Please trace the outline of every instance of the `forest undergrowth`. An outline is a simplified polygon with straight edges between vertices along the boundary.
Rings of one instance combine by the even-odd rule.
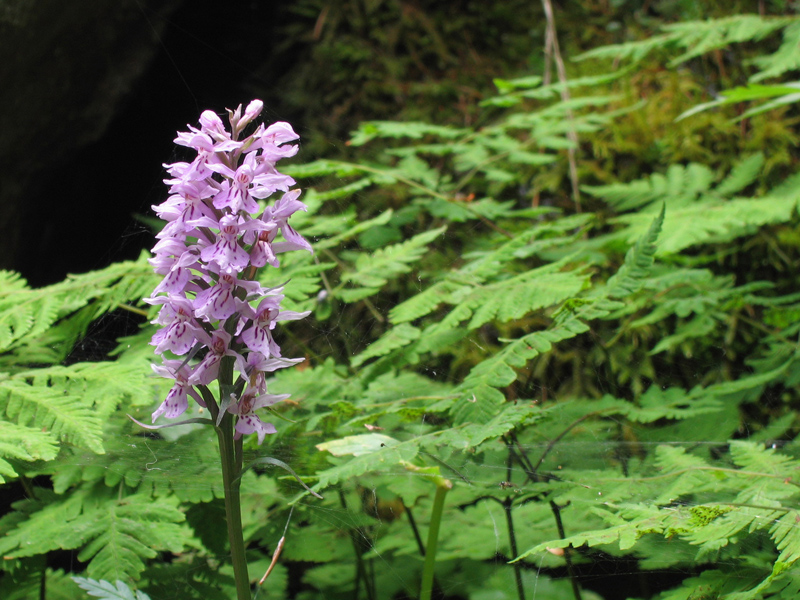
[[[313,314],[275,330],[288,356],[305,356],[303,365],[276,374],[268,389],[292,398],[272,407],[278,432],[261,445],[247,441],[245,461],[254,463],[241,480],[247,561],[255,577],[266,571],[279,539],[286,538],[279,562],[257,594],[259,600],[447,598],[477,600],[795,598],[800,594],[800,421],[800,284],[800,186],[796,147],[800,22],[796,16],[740,15],[660,24],[649,35],[590,50],[547,73],[495,80],[496,94],[474,105],[477,126],[390,120],[362,122],[347,144],[348,159],[297,160],[284,170],[299,182],[308,211],[292,216],[292,226],[313,243],[314,254],[287,255],[262,284],[286,286],[285,309]],[[0,272],[0,480],[7,498],[0,519],[0,598],[80,598],[78,584],[102,598],[232,598],[233,580],[227,552],[220,471],[212,452],[214,431],[195,425],[144,433],[127,415],[144,422],[170,386],[151,374],[154,307],[142,302],[158,283],[146,255],[36,290],[14,273]],[[123,319],[131,331],[108,355],[84,361],[81,346],[109,319]],[[287,464],[317,497],[266,457]]]

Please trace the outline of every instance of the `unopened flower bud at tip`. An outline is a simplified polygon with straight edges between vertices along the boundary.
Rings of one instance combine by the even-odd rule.
[[[249,122],[260,114],[263,109],[263,101],[256,99],[249,103],[245,111],[243,119]]]

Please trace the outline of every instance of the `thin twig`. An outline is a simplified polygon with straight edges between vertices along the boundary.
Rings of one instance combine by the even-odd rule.
[[[542,0],[547,22],[547,27],[549,34],[547,38],[551,43],[561,89],[560,90],[562,101],[566,103],[570,100],[570,96],[563,58],[560,52],[552,5],[550,0]],[[575,203],[576,212],[581,212],[581,202],[577,170],[576,151],[579,142],[574,126],[575,117],[572,109],[567,108],[567,117],[571,126],[567,133],[567,137],[573,145],[568,151],[568,158],[573,199]]]
[[[546,28],[544,52],[545,58],[545,69],[543,79],[543,85],[547,86],[551,84],[552,70],[553,34],[552,30],[549,26]]]
[[[513,511],[514,498],[510,496],[504,500],[503,505],[506,518],[509,541],[511,553],[513,557],[519,556],[514,527],[512,511]],[[525,600],[525,594],[521,571],[522,565],[518,562],[513,563],[516,587],[519,600]],[[508,449],[506,481],[510,482],[512,478],[514,457],[512,442],[507,436],[505,440]]]
[[[358,528],[350,528],[349,533],[355,554],[356,562],[356,577],[354,593],[354,600],[358,600],[358,592],[360,583],[363,578],[364,583],[364,587],[368,600],[375,600],[374,595],[374,591],[370,583],[364,563],[363,557],[358,537]],[[338,491],[342,507],[346,512],[348,509],[346,499],[343,491],[340,487]]]
[[[412,529],[415,539],[417,543],[420,554],[424,559],[425,555],[425,547],[420,534],[415,520],[409,507],[405,506],[401,498],[401,504],[405,512],[408,517],[409,523]]]
[[[571,425],[559,436],[554,440],[545,452],[536,466],[533,466],[529,458],[512,432],[512,440],[514,445],[518,448],[520,453],[517,457],[524,466],[527,465],[528,470],[527,477],[535,481],[541,481],[541,477],[536,472],[547,453],[558,440],[580,421],[580,419]],[[564,557],[572,586],[575,600],[582,600],[581,594],[571,557],[571,549],[568,547],[564,549]],[[555,519],[560,539],[565,539],[566,537],[561,517],[560,508],[552,499],[549,503]],[[509,451],[513,454],[513,447],[509,445]]]
[[[564,550],[564,557],[571,582],[575,599],[576,600],[582,600],[581,592],[578,583],[571,557],[571,548],[567,546]],[[561,517],[560,508],[552,499],[549,503],[553,512],[556,522],[558,533],[561,540],[566,539],[565,531]]]

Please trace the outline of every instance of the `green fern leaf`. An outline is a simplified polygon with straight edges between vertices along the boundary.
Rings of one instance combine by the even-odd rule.
[[[485,423],[495,416],[505,401],[505,397],[497,388],[504,387],[512,383],[518,376],[513,367],[522,367],[531,359],[550,350],[553,344],[571,338],[589,330],[588,326],[575,316],[570,316],[550,329],[529,334],[511,342],[501,350],[474,367],[456,390],[460,398],[451,410],[455,423],[459,424],[468,422]]]
[[[677,325],[673,334],[661,338],[657,344],[649,353],[651,355],[656,355],[660,353],[674,350],[689,341],[705,337],[713,333],[720,324],[713,316],[706,314],[701,314],[692,319]]]
[[[783,42],[777,51],[771,55],[755,58],[751,62],[762,70],[750,78],[750,81],[754,83],[766,79],[780,76],[789,71],[800,69],[800,57],[798,57],[797,49],[800,42],[800,22],[796,21],[783,30]]]
[[[368,177],[362,177],[362,178],[339,187],[322,191],[310,190],[308,196],[307,200],[312,200],[321,202],[348,197],[373,184],[372,178]]]
[[[315,248],[320,249],[324,249],[334,247],[343,242],[354,238],[360,233],[376,226],[386,225],[390,220],[394,214],[392,209],[388,209],[376,217],[366,220],[356,222],[354,212],[352,215],[352,220],[355,224],[341,233],[342,226],[342,216],[338,215],[329,219],[331,226],[331,232],[341,232],[315,243]],[[309,231],[304,230],[304,234],[309,235],[316,235],[315,230]]]
[[[503,409],[486,422],[469,424],[465,427],[451,430],[443,434],[443,440],[453,447],[465,450],[476,447],[487,440],[494,440],[507,433],[514,428],[534,423],[543,417],[544,412],[537,406],[527,403],[507,404]]]
[[[729,593],[739,588],[739,583],[744,575],[740,566],[735,564],[733,572],[714,569],[703,571],[699,576],[686,578],[679,587],[664,592],[659,596],[659,600],[699,600],[723,598],[727,600],[734,600],[733,595]]]
[[[634,293],[640,289],[643,283],[643,279],[649,274],[654,261],[654,256],[657,250],[657,244],[664,221],[666,208],[663,204],[659,215],[653,219],[647,232],[637,240],[635,244],[626,254],[624,262],[615,275],[610,278],[607,284],[607,296],[611,298],[624,298]]]
[[[743,160],[735,165],[729,174],[715,189],[715,193],[723,197],[730,197],[744,189],[755,181],[762,170],[765,160],[763,153],[759,152],[744,158]]]
[[[332,160],[322,159],[307,163],[282,166],[281,171],[292,177],[299,178],[316,178],[331,175],[337,178],[342,178],[359,174],[362,172],[358,165]]]
[[[672,61],[669,66],[674,66],[719,48],[725,47],[731,44],[759,40],[791,23],[793,19],[781,18],[769,18],[746,14],[723,18],[670,24],[663,26],[666,31],[678,33],[681,47],[687,48],[687,52]]]
[[[495,319],[502,322],[518,319],[532,311],[554,305],[578,294],[587,284],[588,276],[580,271],[558,272],[547,272],[546,268],[534,270],[506,281],[484,287],[469,296],[465,302],[473,312],[468,328],[473,329]]]
[[[49,388],[61,390],[63,394],[82,398],[85,405],[91,407],[102,417],[106,416],[123,404],[151,405],[154,395],[158,390],[158,384],[149,371],[149,361],[108,361],[76,363],[67,367],[57,366],[17,372],[13,377],[13,381],[26,381],[36,388]]]
[[[420,122],[369,121],[361,124],[358,130],[351,135],[350,146],[360,146],[378,138],[402,138],[419,139],[429,135],[445,139],[452,139],[469,134],[470,130],[437,125]]]
[[[115,488],[122,484],[142,494],[166,498],[174,497],[182,502],[203,503],[224,497],[222,486],[219,458],[204,450],[214,442],[212,432],[202,427],[183,435],[176,441],[144,439],[134,444],[127,443],[121,429],[109,430],[107,439],[108,453],[100,457],[76,455],[57,460],[52,468],[53,488],[58,493],[66,493],[70,488],[83,482],[102,482],[107,488]]]
[[[749,506],[739,507],[732,511],[728,506],[718,508],[718,512],[725,514],[708,522],[694,523],[691,531],[686,532],[683,537],[692,544],[700,547],[700,555],[713,553],[733,542],[735,542],[746,528],[751,532],[766,527],[776,519],[783,515],[782,511],[770,510],[764,507],[753,507]],[[694,507],[695,512],[702,507]]]
[[[138,260],[117,263],[105,269],[80,275],[71,275],[64,281],[54,285],[32,290],[23,285],[21,281],[14,279],[0,299],[0,351],[5,351],[0,358],[0,367],[12,371],[20,365],[36,363],[57,363],[62,361],[71,350],[76,340],[83,336],[90,323],[98,317],[127,303],[137,303],[153,289],[159,279],[147,262],[148,254],[143,252]]]
[[[635,62],[639,61],[655,50],[670,46],[680,39],[680,35],[676,33],[666,33],[668,34],[653,35],[644,40],[604,46],[583,53],[574,58],[578,61],[592,59],[631,60]]]
[[[381,288],[379,287],[358,287],[360,288],[348,289],[341,289],[335,290],[334,295],[344,303],[354,303],[377,294]]]
[[[464,287],[463,285],[449,280],[445,280],[436,283],[428,287],[418,294],[395,306],[389,313],[390,318],[390,322],[396,325],[414,320],[430,313],[443,303],[454,292]]]
[[[796,511],[790,511],[774,521],[769,531],[772,538],[776,544],[776,547],[780,554],[776,562],[786,566],[791,565],[800,559],[800,528],[798,528],[798,519],[800,516]]]
[[[17,523],[0,542],[4,555],[15,557],[33,556],[57,549],[81,549],[78,558],[89,563],[86,573],[99,579],[135,581],[144,569],[144,559],[152,559],[161,551],[181,552],[190,539],[189,529],[179,524],[184,521],[183,513],[176,507],[177,501],[154,500],[148,495],[135,495],[119,500],[115,490],[85,487],[66,498],[48,497],[48,503],[29,503],[24,507],[29,517]]]
[[[657,505],[662,505],[674,502],[678,499],[689,497],[705,492],[718,492],[724,488],[719,478],[710,477],[710,465],[700,457],[690,453],[684,448],[665,445],[659,445],[656,450],[656,466],[659,473],[664,475],[664,485],[657,490],[652,502]]]
[[[655,173],[647,178],[629,183],[603,186],[582,186],[583,190],[592,195],[603,199],[620,211],[626,211],[669,199],[670,208],[687,205],[709,190],[713,182],[713,174],[707,166],[694,163],[687,166],[671,165],[665,174]]]
[[[722,202],[702,202],[686,207],[669,210],[669,217],[665,220],[659,243],[658,255],[672,254],[693,246],[706,243],[722,243],[755,232],[759,226],[787,222],[791,217],[798,203],[797,197],[791,197],[771,195],[760,199],[739,199]],[[617,218],[614,222],[626,224],[628,228],[624,234],[630,242],[639,237],[651,218],[646,212]]]
[[[102,600],[150,600],[149,596],[143,592],[131,590],[124,582],[118,580],[115,585],[107,581],[102,580],[98,581],[90,578],[74,577],[72,579],[91,596],[99,598]]]
[[[404,442],[400,442],[387,436],[375,436],[379,434],[366,434],[362,436],[352,436],[344,440],[328,442],[316,446],[321,450],[333,450],[341,455],[346,454],[352,454],[354,458],[341,462],[337,466],[317,472],[318,482],[312,489],[318,492],[329,486],[372,471],[404,471],[403,463],[411,462],[417,455],[424,437],[431,437],[430,435],[412,439]]]
[[[646,505],[622,505],[620,513],[613,512],[599,508],[594,508],[590,511],[617,524],[603,529],[587,531],[561,539],[550,540],[539,544],[524,552],[511,562],[517,562],[535,554],[541,554],[549,551],[554,548],[567,548],[571,546],[576,548],[586,545],[593,547],[619,542],[620,549],[625,550],[631,548],[642,535],[656,533],[661,533],[668,530],[685,530],[687,519],[682,511],[661,511],[657,507]],[[620,519],[619,514],[623,514],[628,519]]]
[[[661,419],[685,419],[704,414],[714,413],[721,409],[721,401],[713,395],[702,395],[692,396],[684,389],[677,387],[662,388],[658,385],[651,385],[645,393],[639,398],[637,406],[626,402],[622,405],[621,409],[631,421],[643,423],[652,423]]]
[[[1,350],[5,350],[12,346],[12,344],[24,336],[33,328],[35,321],[32,307],[23,305],[19,305],[15,306],[13,301],[2,305],[3,312],[0,315],[0,342],[2,342]],[[53,323],[50,320],[48,324]]]
[[[77,527],[83,527],[83,534],[88,542],[77,556],[80,561],[88,561],[87,574],[100,579],[135,581],[144,569],[144,559],[151,559],[158,555],[158,549],[180,554],[191,539],[190,531],[185,526],[177,525],[185,520],[183,513],[175,506],[176,502],[155,501],[147,495],[128,496],[118,503],[106,502],[97,510],[84,515],[73,524]]]
[[[361,353],[353,358],[351,362],[352,366],[357,367],[364,363],[367,359],[385,355],[418,339],[421,334],[421,330],[406,323],[403,323],[390,330]]]
[[[58,453],[58,446],[53,436],[49,433],[44,432],[39,428],[26,427],[0,420],[0,457],[5,457],[20,461],[29,462],[39,460],[48,461],[54,459]],[[0,483],[6,482],[3,476],[10,477],[18,476],[11,464],[0,458]]]
[[[92,451],[98,454],[104,454],[102,442],[102,422],[94,410],[81,397],[66,395],[60,390],[43,386],[37,386],[17,380],[0,381],[0,413],[19,425],[37,428],[48,431],[54,436],[66,442]]]
[[[735,43],[760,40],[773,32],[790,25],[796,21],[790,17],[762,17],[748,14],[702,21],[689,21],[664,25],[663,29],[666,33],[656,36],[652,36],[645,40],[601,47],[579,55],[576,60],[585,60],[590,58],[623,59],[640,60],[653,51],[664,48],[675,47],[687,49],[684,53],[671,62],[669,66],[675,66],[681,63],[714,50]]]
[[[371,254],[362,254],[357,257],[354,271],[344,275],[343,279],[368,288],[379,288],[386,284],[389,278],[410,271],[409,263],[419,260],[427,251],[427,244],[443,234],[446,228],[442,227],[437,229],[421,233],[404,242],[380,249]]]

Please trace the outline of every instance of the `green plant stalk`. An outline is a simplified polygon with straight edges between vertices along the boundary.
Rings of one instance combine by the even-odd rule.
[[[231,557],[238,600],[251,600],[250,583],[246,559],[242,528],[240,496],[240,489],[242,465],[242,439],[234,440],[233,415],[226,412],[216,429],[218,437],[222,470],[227,527]],[[225,357],[222,362],[219,375],[220,389],[220,405],[222,405],[222,390],[230,388],[233,372],[233,361],[231,357]]]
[[[235,446],[241,444],[241,440],[233,441],[233,415],[225,414],[217,430],[222,468],[224,494],[228,536],[238,600],[250,600],[251,596],[249,577],[246,560],[242,529],[240,498],[240,486],[241,460],[236,458],[241,456],[241,451],[237,452]]]
[[[510,545],[511,555],[515,557],[519,555],[516,540],[512,514],[513,508],[511,501],[503,503],[506,517]],[[522,580],[521,567],[520,563],[516,562],[513,564],[516,587],[519,600],[525,600],[524,586]]]
[[[433,507],[429,529],[419,599],[422,600],[430,600],[432,592],[438,537],[446,494],[452,487],[452,482],[444,478],[436,477],[436,493],[434,498]]]
[[[514,558],[519,555],[517,546],[512,513],[513,509],[513,498],[508,496],[502,503],[506,517],[511,554]],[[506,481],[511,482],[513,474],[513,466],[515,455],[513,448],[513,444],[517,438],[510,436],[505,436],[504,440],[509,451],[508,453],[506,467]],[[519,600],[525,600],[524,587],[521,572],[521,566],[517,561],[513,565],[517,592]]]
[[[363,579],[366,594],[368,600],[373,600],[374,596],[373,587],[367,573],[363,558],[363,552],[359,542],[359,532],[354,528],[350,528],[349,533],[354,550],[356,561],[356,573],[354,589],[354,598],[358,600],[360,583]],[[348,510],[346,499],[344,493],[340,487],[338,491],[340,502],[344,510]]]

